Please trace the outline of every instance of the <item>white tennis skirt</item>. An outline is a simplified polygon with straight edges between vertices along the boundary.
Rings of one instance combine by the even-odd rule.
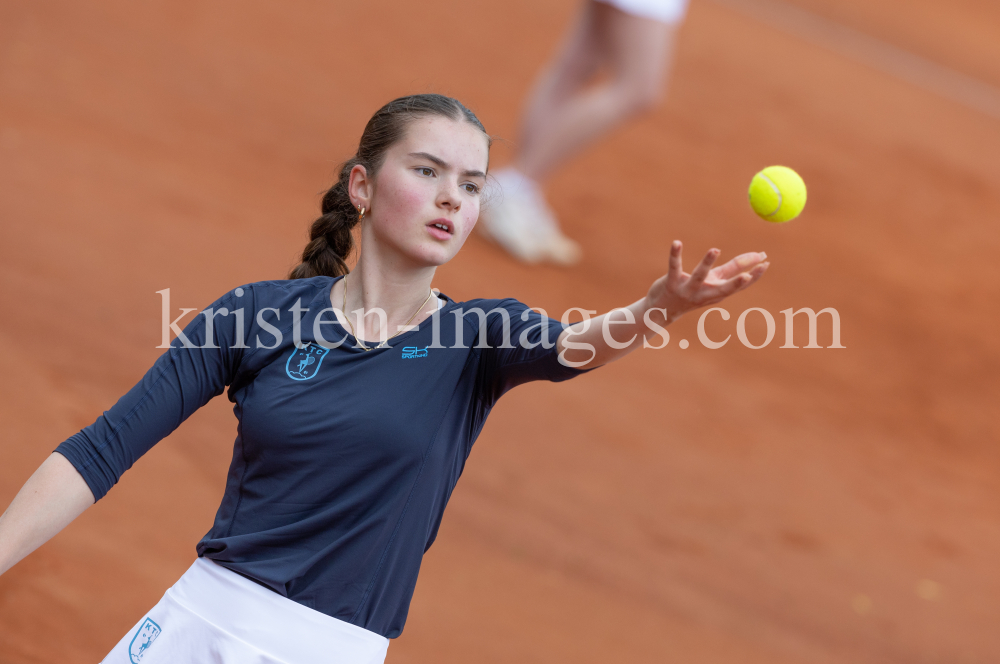
[[[340,664],[383,664],[390,639],[316,611],[282,596],[206,559],[199,558],[153,608],[110,652],[101,664],[314,664],[318,662],[336,662]]]
[[[615,7],[626,13],[671,24],[680,22],[684,18],[689,0],[596,0]]]

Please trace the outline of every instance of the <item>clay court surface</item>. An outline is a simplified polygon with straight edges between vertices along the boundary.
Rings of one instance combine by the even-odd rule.
[[[681,38],[670,94],[662,106],[591,150],[554,178],[550,196],[569,232],[583,242],[587,259],[576,269],[523,268],[475,236],[455,261],[440,270],[436,285],[455,299],[511,295],[556,315],[573,305],[602,310],[636,300],[665,268],[668,242],[683,238],[690,256],[716,245],[726,254],[765,249],[773,266],[759,285],[725,303],[733,318],[708,325],[712,337],[734,336],[722,350],[697,343],[695,315],[677,322],[667,349],[646,351],[564,385],[531,384],[503,397],[475,448],[421,572],[405,633],[390,646],[387,662],[974,663],[1000,662],[1000,393],[1000,122],[722,4],[695,0]],[[52,449],[114,403],[159,356],[161,289],[171,288],[173,307],[202,307],[240,283],[283,277],[294,262],[337,163],[351,155],[367,117],[383,102],[405,93],[439,91],[462,98],[498,136],[515,141],[518,104],[574,9],[573,1],[434,2],[67,2],[14,0],[0,4],[0,500],[3,506]],[[236,426],[225,397],[214,400],[135,465],[111,493],[55,539],[0,578],[0,664],[95,664],[188,567],[221,499]],[[991,0],[795,0],[799,7],[1000,87],[1000,6]],[[750,214],[744,192],[753,172],[774,162],[794,166],[810,186],[810,202],[801,220],[773,227]],[[784,349],[783,308],[837,308],[846,349]],[[766,308],[778,320],[777,338],[763,350],[746,349],[735,337],[735,318],[748,307]],[[763,340],[763,317],[751,313],[750,338]],[[512,150],[499,142],[492,159],[503,164]],[[806,344],[804,318],[795,343]]]

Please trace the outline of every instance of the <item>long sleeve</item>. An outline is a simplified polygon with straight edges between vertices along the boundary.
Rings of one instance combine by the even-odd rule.
[[[196,316],[147,372],[138,383],[92,424],[59,445],[55,451],[66,457],[82,475],[97,501],[103,497],[126,471],[155,444],[167,436],[195,411],[224,390],[233,381],[244,353],[244,333],[239,322],[253,320],[253,291],[240,288],[227,294]],[[242,317],[233,311],[243,308]]]
[[[517,300],[507,299],[495,303],[486,301],[491,307],[486,317],[486,335],[488,346],[482,354],[484,386],[488,402],[492,404],[503,394],[518,385],[535,380],[563,381],[589,371],[566,366],[560,363],[556,343],[565,326],[560,322],[537,312]]]

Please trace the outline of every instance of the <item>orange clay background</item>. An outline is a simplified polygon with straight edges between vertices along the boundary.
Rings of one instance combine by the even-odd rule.
[[[734,336],[721,351],[697,343],[695,315],[678,321],[666,350],[647,350],[564,385],[527,385],[502,399],[474,450],[421,572],[405,632],[389,649],[388,662],[983,663],[1000,661],[1000,470],[998,394],[1000,298],[1000,122],[707,0],[695,0],[681,34],[669,96],[659,109],[612,135],[557,174],[548,191],[567,229],[586,248],[586,261],[570,270],[522,267],[476,236],[435,281],[452,298],[513,296],[557,314],[573,305],[602,310],[636,300],[666,267],[670,239],[685,240],[689,267],[705,249],[768,251],[773,267],[759,285],[725,303],[733,318],[708,325],[712,337]],[[571,0],[403,1],[109,0],[98,3],[14,0],[0,3],[0,496],[3,506],[58,443],[92,421],[136,381],[160,353],[160,289],[171,288],[173,307],[202,307],[240,283],[283,277],[294,262],[338,162],[351,155],[367,117],[383,102],[405,93],[439,91],[461,97],[499,137],[493,164],[509,161],[520,101],[576,8]],[[225,397],[209,404],[135,465],[114,490],[55,539],[0,578],[0,664],[98,662],[190,564],[221,498],[236,426]],[[992,0],[794,0],[801,7],[1000,86],[1000,6]],[[752,173],[774,162],[795,166],[810,187],[808,208],[798,221],[775,227],[752,216],[744,194]],[[837,308],[846,350],[784,349],[782,308]],[[778,318],[778,336],[766,350],[748,350],[735,337],[735,319],[747,307],[764,307]],[[764,335],[761,317],[752,313],[749,334],[757,343]]]

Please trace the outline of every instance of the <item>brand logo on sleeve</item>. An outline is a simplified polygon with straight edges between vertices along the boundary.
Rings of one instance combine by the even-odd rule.
[[[427,347],[422,348],[414,347],[402,347],[402,359],[411,359],[427,357],[429,352]]]
[[[156,639],[161,634],[161,629],[154,621],[147,617],[142,623],[133,638],[129,646],[129,656],[132,664],[139,664],[147,651]]]
[[[301,381],[313,378],[318,372],[323,360],[330,349],[309,342],[300,348],[295,348],[286,363],[286,374],[294,380]]]

